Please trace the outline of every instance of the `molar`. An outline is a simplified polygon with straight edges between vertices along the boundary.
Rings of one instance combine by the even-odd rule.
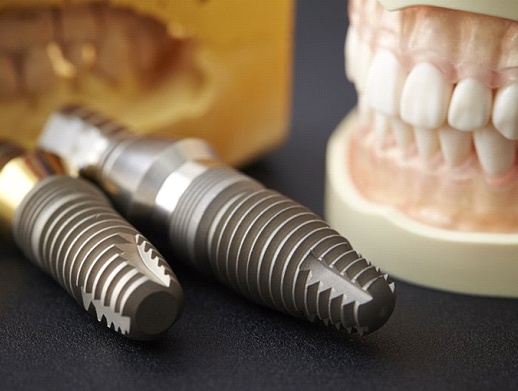
[[[428,128],[436,128],[440,126],[445,122],[452,92],[452,85],[448,82],[440,71],[436,67],[429,63],[424,62],[416,65],[409,73],[404,85],[401,97],[400,108],[400,115],[403,120],[417,127]]]
[[[467,131],[480,128],[487,124],[491,115],[492,93],[491,89],[481,82],[473,78],[467,78],[460,81],[455,88],[452,95],[448,113],[448,121],[449,125],[459,130]]]

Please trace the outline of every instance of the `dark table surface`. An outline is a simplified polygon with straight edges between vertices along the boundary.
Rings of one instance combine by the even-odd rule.
[[[347,389],[518,390],[518,300],[483,298],[446,293],[397,282],[398,299],[394,313],[388,323],[376,333],[363,337],[349,336],[252,304],[218,283],[208,280],[189,269],[174,266],[185,291],[186,303],[184,314],[163,339],[152,343],[132,342],[101,326],[83,310],[57,284],[30,264],[12,247],[2,245],[0,260],[0,389],[182,389],[266,390]],[[297,11],[293,114],[290,139],[284,146],[244,170],[251,175],[322,214],[323,205],[326,141],[338,122],[353,106],[356,98],[352,86],[345,81],[343,66],[343,44],[346,28],[346,2],[341,0],[300,0]]]

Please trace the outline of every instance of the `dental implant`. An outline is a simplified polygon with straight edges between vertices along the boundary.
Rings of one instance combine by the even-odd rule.
[[[63,159],[70,174],[85,176],[102,187],[119,211],[151,238],[161,242],[165,241],[189,264],[210,274],[251,300],[292,315],[361,334],[372,332],[382,326],[392,313],[395,302],[394,285],[387,282],[387,277],[355,251],[349,242],[308,209],[220,162],[208,144],[198,139],[169,140],[134,136],[128,129],[85,108],[73,106],[54,113],[47,122],[39,142],[41,148],[57,154]]]
[[[150,242],[116,212],[105,195],[88,181],[64,175],[64,170],[58,157],[42,151],[26,152],[17,146],[5,141],[0,141],[0,233],[8,240],[13,240],[27,257],[37,266],[49,274],[79,303],[92,315],[112,329],[132,339],[141,340],[155,339],[161,335],[175,322],[183,307],[183,292],[174,274],[166,262]]]

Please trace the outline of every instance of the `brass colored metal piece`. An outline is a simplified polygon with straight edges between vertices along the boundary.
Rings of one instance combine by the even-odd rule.
[[[169,140],[137,137],[121,126],[82,107],[69,107],[53,115],[47,123],[40,140],[41,147],[62,157],[70,172],[86,176],[101,186],[121,213],[152,238],[167,242],[190,264],[212,275],[253,301],[298,317],[302,317],[341,329],[362,334],[374,331],[383,325],[391,315],[395,302],[394,288],[380,272],[352,248],[349,242],[306,208],[222,163],[206,142],[196,139]]]
[[[180,314],[183,304],[182,290],[174,274],[156,249],[133,227],[114,210],[106,197],[96,187],[84,180],[66,176],[58,158],[48,153],[39,151],[28,153],[9,143],[0,142],[0,196],[1,230],[4,236],[9,235],[32,262],[49,274],[90,313],[109,327],[130,338],[141,340],[153,339],[164,333],[174,322]]]

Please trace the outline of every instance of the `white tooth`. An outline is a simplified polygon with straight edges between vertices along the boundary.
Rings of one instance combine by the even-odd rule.
[[[392,116],[398,115],[399,111],[399,105],[405,78],[405,75],[398,60],[394,54],[390,51],[381,49],[377,51],[372,61],[367,77],[365,91],[371,106],[383,113]]]
[[[483,127],[489,120],[491,112],[492,97],[492,93],[491,89],[481,82],[473,78],[468,78],[460,81],[454,89],[451,100],[448,113],[448,121],[450,126],[463,131],[472,130]]]
[[[378,139],[381,140],[385,139],[389,131],[389,124],[388,117],[385,115],[381,113],[377,112],[375,112],[374,119],[374,131]]]
[[[494,128],[487,126],[487,127],[474,131],[474,142],[480,163],[485,172],[492,176],[501,176],[508,172],[512,166],[515,160],[516,151],[515,142],[507,139],[495,130]]]
[[[369,71],[372,59],[372,52],[370,46],[366,42],[362,42],[359,46],[357,70],[356,88],[359,92],[363,92],[365,87],[367,76],[368,71]]]
[[[494,100],[494,104],[492,116],[493,123],[497,130],[506,137],[513,140],[518,139],[518,82],[498,89]]]
[[[398,118],[392,118],[390,124],[397,144],[399,148],[403,149],[407,149],[411,145],[413,141],[413,134],[411,126],[402,121]]]
[[[445,160],[449,166],[457,166],[463,163],[471,155],[472,141],[472,135],[469,133],[457,130],[447,126],[446,126],[439,129],[439,138],[442,152]]]
[[[400,114],[402,119],[406,122],[418,127],[431,128],[436,128],[442,125],[445,121],[452,91],[452,86],[435,66],[428,63],[420,63],[413,68],[406,79],[403,89],[400,106]]]
[[[420,156],[426,160],[431,159],[439,149],[439,141],[437,131],[432,129],[415,127],[417,128],[414,128],[415,140],[418,151]]]
[[[347,32],[344,50],[345,62],[345,67],[346,75],[349,81],[354,82],[356,81],[358,72],[357,68],[358,62],[358,58],[359,48],[360,42],[357,30],[350,26]]]

